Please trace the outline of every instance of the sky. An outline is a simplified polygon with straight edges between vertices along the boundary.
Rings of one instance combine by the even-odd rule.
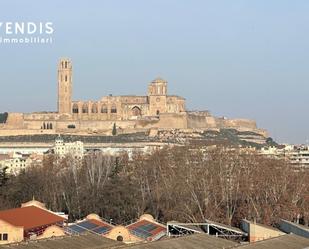
[[[189,0],[122,0],[54,1],[31,0],[26,1],[14,0],[0,0],[0,22],[53,22],[53,44],[0,44],[0,112],[56,111],[57,98],[57,62],[62,57],[71,58],[73,65],[73,100],[97,100],[108,94],[118,95],[131,94],[146,95],[148,83],[158,76],[168,80],[168,93],[185,97],[187,110],[209,110],[213,115],[231,118],[247,118],[256,120],[258,127],[268,130],[270,136],[279,142],[296,143],[308,143],[309,135],[308,95],[309,87],[309,1],[305,0]]]

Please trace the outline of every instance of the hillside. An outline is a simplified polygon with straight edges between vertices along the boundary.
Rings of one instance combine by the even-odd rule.
[[[158,142],[180,144],[186,144],[190,143],[208,145],[216,144],[237,145],[259,147],[267,144],[270,145],[277,145],[271,138],[267,138],[255,132],[243,131],[238,131],[234,129],[209,130],[203,131],[199,130],[195,131],[189,130],[169,129],[171,130],[160,130],[156,132],[156,134],[150,136],[147,132],[141,132],[129,134],[121,134],[114,136],[90,135],[60,135],[66,141],[81,141],[88,144],[95,143],[109,143],[113,144],[122,143]],[[40,135],[28,135],[6,136],[0,136],[0,143],[53,143],[58,136],[55,134],[42,134]]]

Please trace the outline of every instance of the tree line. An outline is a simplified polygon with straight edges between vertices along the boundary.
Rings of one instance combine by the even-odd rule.
[[[267,158],[252,152],[223,147],[219,147],[209,150],[193,146],[174,146],[155,151],[148,155],[136,153],[129,159],[128,155],[110,156],[97,152],[87,154],[81,162],[69,157],[61,159],[51,155],[46,157],[41,165],[34,165],[16,176],[7,176],[4,171],[0,175],[0,209],[18,207],[22,203],[34,198],[45,203],[51,209],[68,213],[71,221],[85,217],[89,213],[96,213],[105,218],[119,224],[130,221],[144,213],[150,213],[157,219],[163,222],[175,220],[182,222],[200,222],[207,219],[231,225],[238,226],[242,218],[250,219],[265,224],[274,225],[282,218],[289,220],[300,218],[303,223],[308,224],[309,218],[309,192],[308,171],[293,168],[289,163],[283,160]]]

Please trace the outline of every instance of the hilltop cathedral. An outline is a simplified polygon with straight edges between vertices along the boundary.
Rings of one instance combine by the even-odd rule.
[[[155,79],[149,84],[147,95],[143,96],[128,95],[124,96],[106,96],[97,101],[86,101],[72,100],[73,81],[72,79],[73,71],[72,62],[68,59],[60,59],[58,66],[58,108],[57,112],[12,113],[9,113],[6,123],[0,126],[0,135],[33,134],[43,133],[51,134],[56,133],[95,134],[109,134],[113,126],[117,126],[123,133],[149,130],[154,129],[209,129],[232,128],[260,132],[264,132],[256,128],[255,121],[244,119],[233,119],[217,118],[210,115],[208,111],[188,112],[185,107],[185,99],[179,96],[167,94],[167,81],[160,78]]]
[[[73,120],[87,119],[88,120],[128,120],[148,116],[158,116],[163,113],[180,113],[185,111],[185,99],[181,97],[173,95],[167,95],[167,82],[159,77],[150,83],[147,96],[136,96],[132,95],[122,96],[107,96],[98,101],[72,101],[72,64],[70,60],[66,59],[62,59],[59,63],[58,68],[58,114],[67,114],[71,116]]]

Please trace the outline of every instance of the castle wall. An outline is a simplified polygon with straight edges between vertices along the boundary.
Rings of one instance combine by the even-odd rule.
[[[169,128],[186,129],[187,127],[187,117],[186,113],[181,114],[169,113],[164,113],[160,115],[160,119],[158,123],[150,127],[165,128]],[[147,126],[148,127],[151,125]]]
[[[134,121],[112,121],[93,120],[85,121],[73,120],[71,121],[58,121],[56,125],[56,132],[60,132],[77,133],[81,132],[88,133],[103,133],[107,134],[111,133],[115,122],[116,126],[116,127],[119,133],[121,133],[126,129],[130,130],[131,129],[135,129],[136,127],[136,122]],[[72,127],[73,126],[76,128],[69,128],[68,126]]]
[[[9,113],[8,116],[7,120],[4,127],[9,128],[7,129],[14,128],[23,128],[23,120],[24,122],[23,114],[21,113]]]
[[[0,136],[10,136],[27,135],[44,134],[55,134],[56,131],[54,130],[48,130],[32,129],[33,130],[27,129],[0,129]]]
[[[219,127],[231,128],[235,128],[244,127],[248,129],[253,129],[251,130],[257,129],[256,123],[254,120],[244,119],[217,119],[217,123]]]
[[[201,129],[224,128],[229,128],[236,129],[240,131],[252,131],[266,137],[268,135],[265,130],[257,129],[255,121],[244,119],[228,119],[216,118],[204,113],[184,113],[163,113],[158,117],[138,117],[125,120],[117,120],[117,116],[97,113],[93,114],[85,114],[80,117],[73,115],[64,114],[60,115],[56,113],[39,113],[27,114],[13,113],[9,114],[7,123],[0,126],[0,135],[40,134],[54,134],[59,132],[70,133],[92,133],[109,134],[112,130],[114,123],[116,124],[119,133],[150,129],[155,128],[167,129],[171,128],[178,129]]]
[[[216,121],[214,117],[204,115],[188,114],[187,121],[188,119],[188,128],[216,128],[217,126],[217,125]]]

